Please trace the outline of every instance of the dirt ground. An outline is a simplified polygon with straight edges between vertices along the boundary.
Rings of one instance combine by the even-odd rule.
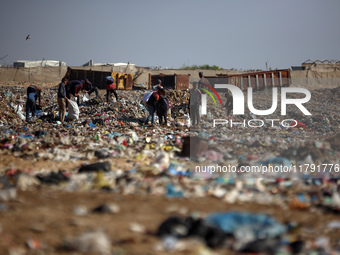
[[[0,254],[20,255],[29,254],[89,254],[67,249],[69,241],[82,234],[92,230],[103,230],[111,241],[112,254],[195,254],[199,255],[208,254],[235,254],[225,249],[210,250],[201,244],[193,245],[188,241],[181,250],[166,252],[159,250],[162,240],[154,235],[159,225],[167,218],[175,215],[188,216],[193,213],[202,216],[215,212],[239,211],[269,214],[282,223],[287,222],[295,222],[299,226],[299,236],[309,247],[313,247],[313,242],[320,237],[329,237],[333,248],[340,239],[340,228],[332,229],[326,226],[333,221],[339,221],[339,216],[332,213],[326,213],[314,207],[305,209],[291,209],[287,206],[269,205],[263,205],[252,202],[238,202],[231,204],[219,198],[208,196],[200,198],[167,198],[163,195],[146,195],[142,194],[124,195],[116,191],[83,191],[69,192],[62,190],[60,186],[47,186],[42,184],[35,187],[30,187],[27,191],[18,190],[16,198],[9,201],[0,201]],[[62,162],[61,161],[34,159],[16,156],[3,150],[0,154],[0,170],[17,169],[48,172],[52,170],[62,170],[71,171],[78,168],[84,163],[96,163],[98,159],[79,160]],[[121,157],[108,159],[115,170],[131,170],[142,161],[133,158]],[[75,209],[83,206],[89,211],[101,205],[111,203],[118,205],[120,209],[118,213],[89,213],[85,215],[79,215],[75,213]],[[131,230],[131,222],[141,224],[145,229],[142,234]],[[246,155],[250,154],[251,148],[245,145],[241,149],[245,151]],[[310,132],[314,139],[319,139],[320,135]],[[316,113],[322,116],[321,112],[324,108],[319,107]],[[142,164],[149,164],[154,159],[149,159]],[[235,148],[235,155],[241,154]],[[29,84],[19,84],[25,87]],[[40,152],[45,149],[41,147]],[[161,132],[166,133],[166,129]]]
[[[87,231],[101,229],[105,231],[112,242],[113,254],[168,254],[155,249],[160,240],[153,235],[160,223],[168,217],[179,214],[173,213],[171,208],[177,208],[183,213],[197,212],[203,215],[213,212],[237,210],[251,212],[265,212],[273,216],[279,221],[295,221],[301,224],[303,228],[303,236],[305,240],[313,239],[316,233],[321,236],[326,235],[335,240],[340,237],[339,231],[327,232],[324,225],[333,220],[338,220],[338,216],[308,211],[301,211],[279,210],[274,206],[265,206],[252,203],[240,204],[232,204],[223,203],[218,199],[210,197],[197,199],[188,199],[180,198],[166,199],[162,197],[136,196],[123,196],[119,194],[102,192],[79,192],[71,193],[50,188],[44,188],[42,192],[38,189],[18,193],[17,199],[6,204],[11,208],[7,211],[0,211],[2,232],[0,234],[0,254],[6,254],[10,251],[28,250],[26,254],[81,254],[71,252],[64,249],[66,241]],[[73,213],[75,206],[85,205],[90,210],[104,203],[116,203],[120,208],[120,212],[116,214],[91,214],[83,216],[78,216]],[[135,233],[130,230],[130,223],[139,223],[145,227],[147,233]],[[27,240],[37,240],[38,249],[27,249]],[[177,254],[187,254],[194,251],[192,247],[187,247],[187,250]],[[227,254],[225,250],[215,250],[221,254]]]

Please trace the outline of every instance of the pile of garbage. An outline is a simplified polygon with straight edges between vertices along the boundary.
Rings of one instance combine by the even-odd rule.
[[[151,128],[140,123],[149,115],[141,101],[144,91],[119,91],[120,101],[107,104],[100,98],[84,100],[77,110],[71,113],[70,108],[74,109],[73,101],[69,101],[68,121],[62,125],[59,121],[55,89],[45,89],[43,97],[45,104],[37,113],[37,120],[31,123],[25,123],[25,88],[19,87],[1,87],[0,92],[2,109],[1,114],[0,126],[2,133],[0,142],[3,154],[14,154],[18,157],[64,161],[69,160],[116,157],[124,155],[128,157],[141,153],[146,148],[158,144],[158,148],[168,144],[180,151],[181,136],[187,136],[189,129],[182,124],[182,129],[176,128],[176,122],[181,120],[187,106],[180,104],[189,92],[169,92],[170,99],[174,102],[172,111],[168,118],[170,123],[168,127],[155,126]],[[180,102],[175,102],[173,96],[182,98]],[[34,151],[32,147],[34,142]]]
[[[287,114],[282,116],[279,108],[272,114],[263,116],[255,115],[246,108],[244,115],[233,115],[227,116],[227,111],[220,105],[215,105],[212,100],[208,100],[207,115],[203,116],[200,125],[190,129],[190,136],[200,138],[191,149],[191,158],[198,162],[224,164],[240,167],[242,165],[254,166],[259,165],[277,165],[291,167],[297,170],[293,173],[313,173],[322,176],[321,172],[338,176],[339,156],[340,112],[339,114],[340,102],[335,99],[336,91],[340,91],[340,87],[336,89],[325,89],[312,91],[312,99],[303,105],[312,115],[306,115],[294,105],[287,105]],[[255,110],[270,109],[272,102],[271,89],[253,92]],[[305,171],[304,165],[308,165],[313,167],[312,171]],[[293,177],[290,172],[286,177]],[[320,166],[325,166],[321,171]],[[223,100],[223,94],[219,94]]]
[[[312,213],[339,215],[340,211],[339,175],[340,171],[340,102],[334,100],[335,91],[328,89],[312,91],[312,100],[304,106],[311,111],[312,116],[305,116],[296,108],[289,106],[285,118],[297,120],[301,125],[297,127],[286,126],[276,122],[274,127],[268,124],[256,128],[240,125],[231,126],[222,124],[214,125],[212,120],[219,119],[241,123],[245,120],[265,121],[263,117],[247,112],[242,116],[227,116],[224,108],[208,100],[208,114],[203,117],[199,126],[191,127],[187,108],[189,96],[189,91],[167,91],[173,106],[167,126],[146,126],[141,122],[149,114],[141,102],[145,91],[118,91],[120,100],[107,104],[99,98],[84,98],[79,106],[78,117],[61,124],[58,119],[58,108],[56,102],[56,90],[44,89],[44,104],[39,111],[37,119],[29,124],[25,122],[25,103],[26,89],[20,86],[0,87],[1,106],[0,115],[0,156],[21,158],[30,162],[42,161],[69,162],[79,162],[78,166],[57,171],[51,164],[47,169],[4,167],[0,176],[0,201],[9,201],[15,198],[17,190],[51,188],[59,191],[78,192],[106,191],[114,194],[172,198],[193,199],[207,197],[217,199],[230,207],[240,204],[274,205],[281,211],[294,210]],[[295,229],[294,222],[282,223],[267,215],[228,211],[220,213],[213,213],[205,217],[190,216],[186,217],[173,216],[159,225],[156,235],[162,239],[159,251],[175,251],[181,241],[202,243],[211,248],[223,247],[236,252],[266,252],[270,254],[289,251],[293,254],[319,249],[326,253],[339,248],[332,239],[314,240],[319,245],[309,246],[298,236],[290,238]],[[101,232],[83,234],[69,244],[78,251],[101,252],[79,244],[86,243],[94,236],[100,236],[106,251],[111,247],[108,238]],[[271,90],[254,91],[255,108],[268,109],[271,105]],[[104,206],[93,211],[119,212],[115,206]],[[268,172],[269,167],[287,167],[288,172]],[[120,159],[127,163],[122,169],[116,165]],[[270,116],[271,119],[282,119],[279,112]],[[77,208],[77,214],[88,213],[84,208]],[[241,169],[255,169],[260,170],[243,173]],[[139,225],[132,229],[140,229]]]

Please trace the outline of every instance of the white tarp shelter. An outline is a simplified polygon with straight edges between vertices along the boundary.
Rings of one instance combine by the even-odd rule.
[[[91,59],[90,61],[82,65],[85,66],[111,66],[124,67],[131,66],[129,67],[135,66],[135,64],[125,63],[94,63],[93,59],[92,61]]]
[[[40,67],[38,66],[47,67],[53,67],[66,66],[66,62],[51,60],[41,60],[33,61],[23,60],[19,60],[15,62],[14,63],[14,67]]]

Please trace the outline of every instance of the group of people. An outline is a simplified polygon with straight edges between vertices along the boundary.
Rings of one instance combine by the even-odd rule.
[[[88,79],[82,80],[71,80],[70,82],[68,78],[64,77],[58,87],[58,93],[57,91],[59,111],[60,120],[63,124],[65,117],[67,102],[69,100],[71,95],[77,98],[77,103],[79,106],[80,100],[80,92],[82,91],[90,96],[94,91],[97,98],[101,99],[99,93],[98,88],[91,83]],[[114,94],[117,101],[118,101],[118,96],[116,91],[116,87],[114,82],[114,78],[111,76],[107,76],[104,81],[105,85],[106,92],[106,100],[108,104],[110,98],[110,94]]]
[[[59,112],[60,120],[63,124],[65,117],[67,101],[71,96],[77,97],[77,102],[79,106],[79,97],[81,90],[90,95],[92,92],[96,92],[96,97],[99,97],[98,89],[87,79],[79,81],[80,80],[75,80],[69,81],[68,78],[64,77],[59,85],[57,94],[58,98]],[[161,84],[161,80],[158,80],[158,84],[153,87],[153,92],[146,93],[143,98],[143,102],[147,109],[149,114],[144,124],[148,124],[150,120],[153,126],[155,118],[154,116],[156,112],[159,119],[159,124],[163,125],[167,125],[167,115],[168,109],[172,106],[169,100],[166,96],[165,90]],[[113,94],[118,102],[118,95],[116,91],[116,87],[112,76],[105,77],[106,101],[108,103],[110,99],[110,95]]]
[[[80,92],[88,93],[90,96],[94,91],[97,98],[100,98],[98,88],[91,83],[88,79],[80,80],[69,80],[68,78],[64,77],[58,87],[57,95],[58,101],[60,121],[64,123],[67,105],[67,101],[72,96],[77,97],[77,103],[79,106],[80,98]],[[153,88],[153,92],[149,92],[145,94],[142,101],[149,113],[148,118],[142,123],[147,124],[151,121],[151,125],[153,125],[155,121],[155,112],[158,116],[159,124],[163,125],[163,124],[167,125],[167,112],[171,107],[171,103],[167,97],[165,90],[162,86],[162,81],[158,79],[158,83]],[[194,82],[193,87],[190,91],[189,108],[193,126],[200,124],[200,114],[199,109],[202,99],[202,94],[201,89],[205,86],[208,90],[210,85],[208,80],[204,77],[202,72],[198,73],[200,78],[199,82]],[[29,121],[30,112],[32,116],[36,116],[36,100],[39,99],[39,106],[40,104],[42,89],[38,86],[32,85],[27,88],[26,117],[26,121]],[[118,96],[116,90],[115,82],[113,76],[107,76],[104,80],[106,92],[106,102],[109,103],[110,95],[113,94],[118,102]],[[230,93],[226,93],[227,103],[226,101],[227,114],[229,115],[232,110],[232,96]]]
[[[69,81],[69,79],[65,77],[64,77],[58,87],[57,96],[59,111],[59,115],[61,123],[63,123],[65,119],[66,110],[67,106],[67,100],[69,100],[71,95],[72,95],[77,98],[77,103],[79,106],[80,100],[80,92],[83,91],[86,93],[90,94],[94,92],[95,92],[97,98],[98,97],[99,99],[99,94],[98,89],[94,86],[92,84],[88,79],[82,80],[73,80]]]
[[[202,100],[202,93],[200,89],[209,90],[210,85],[209,81],[205,78],[202,72],[199,72],[199,76],[200,78],[198,82],[193,82],[193,87],[190,91],[190,99],[189,106],[192,125],[195,126],[200,124],[200,112],[199,108],[201,104]],[[226,92],[225,96],[226,98],[226,102],[224,106],[227,110],[227,114],[228,116],[231,112],[233,108],[233,98],[230,92]]]
[[[171,103],[169,99],[167,98],[165,90],[162,86],[161,84],[161,80],[158,80],[158,84],[156,84],[153,88],[154,92],[149,92],[144,95],[143,100],[142,100],[147,109],[149,113],[148,117],[147,118],[144,122],[144,124],[148,124],[150,120],[152,126],[154,123],[155,117],[155,113],[157,113],[160,125],[167,125],[167,113],[168,111],[171,107]]]

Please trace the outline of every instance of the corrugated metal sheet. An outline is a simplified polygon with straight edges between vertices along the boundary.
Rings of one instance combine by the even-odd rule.
[[[285,69],[279,70],[256,72],[239,74],[224,75],[226,74],[215,76],[205,76],[209,81],[211,85],[220,84],[232,84],[244,90],[248,87],[252,87],[254,89],[263,89],[267,87],[283,87],[290,86],[291,82],[290,69]],[[216,89],[217,92],[224,92],[228,89]]]
[[[175,80],[176,84],[175,87],[177,90],[184,90],[189,89],[189,75],[185,75],[185,74],[183,75],[177,74],[175,75],[176,81]]]
[[[133,79],[132,74],[124,73],[122,73],[112,72],[111,75],[115,80],[116,86],[117,89],[122,90],[131,90],[133,86]]]
[[[153,75],[149,74],[149,89],[153,86],[157,84],[158,84],[158,80],[162,80],[162,85],[165,89],[184,90],[188,89],[189,87],[189,74],[184,74],[178,75],[180,74],[166,75],[165,74]]]
[[[101,89],[105,89],[104,81],[106,76],[112,76],[115,80],[116,85],[117,89],[127,90],[131,90],[133,86],[133,75],[129,73],[120,73],[116,72],[100,71],[86,70],[70,68],[70,66],[65,76],[69,78],[71,80],[84,80],[85,78],[89,79],[90,82],[98,88]]]

